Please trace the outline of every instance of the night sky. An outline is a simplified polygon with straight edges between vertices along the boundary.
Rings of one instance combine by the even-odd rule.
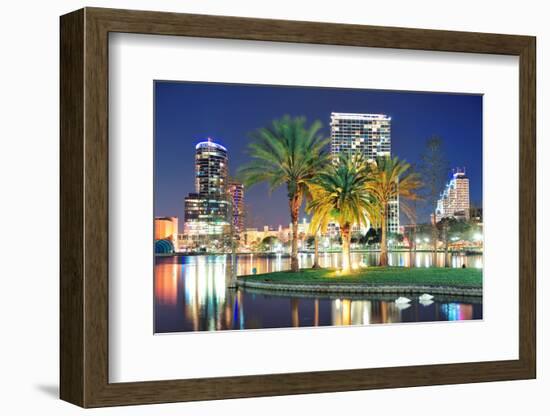
[[[287,114],[294,116],[305,116],[309,122],[319,119],[323,124],[323,134],[330,138],[330,113],[335,112],[388,114],[392,118],[391,131],[392,156],[397,156],[411,163],[418,163],[427,138],[437,134],[444,140],[446,156],[451,167],[465,167],[470,181],[470,202],[481,207],[482,195],[482,95],[405,92],[370,90],[304,87],[295,87],[156,81],[155,86],[155,216],[177,216],[182,231],[184,215],[184,197],[190,192],[194,192],[194,147],[196,143],[208,137],[225,146],[229,153],[230,174],[234,175],[238,167],[249,160],[246,150],[251,131],[267,125],[273,120]],[[289,225],[289,216],[286,191],[283,187],[270,195],[265,185],[261,184],[245,190],[245,203],[249,212],[248,225],[255,227]],[[419,222],[427,222],[429,206],[419,208]],[[407,224],[407,219],[401,214],[401,224]]]

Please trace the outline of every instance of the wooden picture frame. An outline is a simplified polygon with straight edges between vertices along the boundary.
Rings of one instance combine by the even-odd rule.
[[[536,142],[535,37],[525,36],[459,32],[245,18],[92,8],[86,8],[61,16],[60,62],[61,70],[60,113],[61,154],[60,277],[60,395],[62,399],[83,407],[93,407],[326,392],[524,379],[536,378]],[[108,37],[110,32],[339,45],[509,55],[518,56],[520,69],[519,92],[520,135],[519,150],[520,176],[519,329],[519,359],[515,360],[348,370],[124,383],[109,383],[108,374],[108,118]]]

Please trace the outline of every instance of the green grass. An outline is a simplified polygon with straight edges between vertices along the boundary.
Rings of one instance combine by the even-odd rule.
[[[403,285],[452,286],[457,287],[482,288],[482,270],[473,268],[438,268],[434,267],[426,268],[383,267],[368,267],[353,272],[344,276],[334,269],[302,269],[298,272],[285,271],[238,277],[241,279],[263,281],[277,283],[313,284],[334,283],[340,284],[363,283],[369,285]]]

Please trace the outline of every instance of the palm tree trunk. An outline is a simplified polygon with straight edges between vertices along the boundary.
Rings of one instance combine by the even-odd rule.
[[[413,267],[413,242],[415,237],[413,228],[411,226],[411,230],[409,234],[408,233],[409,245],[408,249],[409,253],[409,267]]]
[[[448,268],[449,267],[450,267],[448,255],[448,248],[449,234],[448,236],[449,230],[448,225],[446,222],[444,225],[444,244],[445,242],[444,251],[444,257],[445,255],[444,263],[444,267]]]
[[[388,257],[387,236],[386,221],[387,203],[383,203],[384,207],[382,211],[381,220],[381,230],[380,253],[380,261],[379,266],[387,266],[388,262]]]
[[[318,233],[315,233],[314,238],[314,262],[312,267],[313,269],[317,269],[320,268],[319,259],[319,248]]]
[[[343,265],[342,270],[345,273],[349,273],[351,269],[351,263],[350,240],[351,235],[350,230],[350,223],[346,223],[341,227],[342,239],[342,261]]]
[[[299,196],[294,195],[289,201],[290,205],[292,228],[292,233],[291,256],[291,271],[295,272],[299,272],[298,251],[298,220],[300,204],[299,203],[300,201]]]

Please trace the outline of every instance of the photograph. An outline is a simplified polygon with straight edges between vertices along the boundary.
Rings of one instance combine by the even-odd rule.
[[[188,81],[154,80],[154,217],[151,224],[154,234],[150,252],[154,259],[154,334],[189,332],[437,322],[444,326],[450,321],[483,320],[483,95],[448,92],[406,91],[290,85],[241,84]]]

